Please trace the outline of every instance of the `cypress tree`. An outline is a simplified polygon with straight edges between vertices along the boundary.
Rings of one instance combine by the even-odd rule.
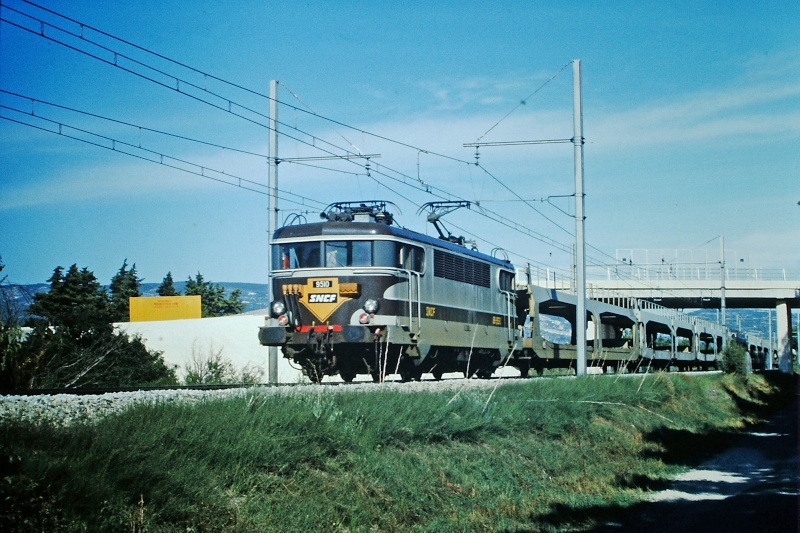
[[[215,317],[240,313],[245,309],[245,303],[241,301],[241,291],[237,289],[232,291],[229,297],[225,298],[225,289],[221,285],[205,281],[202,275],[198,272],[194,280],[190,276],[184,290],[184,295],[197,295],[201,296],[201,308],[203,317]]]
[[[63,326],[75,332],[85,331],[106,326],[111,322],[110,302],[107,294],[92,272],[85,267],[79,270],[76,264],[73,264],[65,275],[63,267],[59,266],[55,268],[52,276],[47,281],[51,284],[48,292],[35,294],[29,312],[52,326]]]
[[[135,262],[128,271],[127,266],[127,259],[125,259],[118,273],[112,278],[110,286],[110,306],[113,322],[124,322],[129,320],[130,314],[130,297],[141,297],[140,288],[142,279],[136,277],[136,267]]]
[[[172,276],[170,270],[164,278],[161,284],[157,289],[157,293],[161,296],[175,296],[180,295],[175,288]]]

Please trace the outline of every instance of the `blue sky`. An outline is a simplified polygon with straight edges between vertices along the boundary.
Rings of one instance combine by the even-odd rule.
[[[349,151],[381,155],[369,164],[326,160],[311,166],[286,162],[279,165],[279,185],[286,199],[305,197],[300,206],[281,199],[281,219],[301,209],[311,221],[328,202],[379,198],[395,202],[399,224],[432,234],[416,211],[422,203],[440,199],[424,192],[427,188],[481,204],[447,216],[451,231],[475,239],[482,252],[504,247],[514,262],[568,269],[574,224],[571,198],[574,188],[572,145],[482,148],[478,168],[469,142],[571,138],[572,82],[570,60],[582,60],[585,151],[586,226],[590,263],[608,262],[632,249],[664,250],[665,259],[718,260],[720,235],[724,236],[727,259],[762,268],[800,268],[800,213],[800,5],[796,2],[296,2],[36,1],[70,21],[19,0],[3,0],[0,55],[0,116],[80,137],[118,150],[107,149],[0,119],[0,252],[11,282],[44,282],[57,265],[88,267],[105,284],[127,258],[147,282],[159,282],[169,270],[178,281],[200,272],[212,281],[266,281],[267,196],[120,153],[123,148],[159,161],[163,155],[189,161],[182,166],[216,177],[262,191],[267,179],[266,158],[254,154],[267,154],[268,129],[226,112],[244,108],[268,115],[268,99],[209,78],[205,73],[266,95],[270,79],[280,80],[280,112],[279,157],[309,157]],[[222,110],[186,96],[194,83]],[[111,35],[196,69],[190,70],[116,40]],[[160,85],[119,68],[151,73]],[[537,239],[510,229],[511,223],[523,224]],[[210,143],[200,144],[155,132],[164,132]],[[62,40],[85,54],[50,40]]]

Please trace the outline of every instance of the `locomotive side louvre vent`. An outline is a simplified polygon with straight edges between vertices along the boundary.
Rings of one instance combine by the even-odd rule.
[[[488,288],[490,287],[491,271],[489,264],[434,249],[434,276],[442,278],[470,284]]]

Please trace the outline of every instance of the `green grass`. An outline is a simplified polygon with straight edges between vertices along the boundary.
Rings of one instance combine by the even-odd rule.
[[[679,469],[724,446],[730,434],[767,413],[793,385],[791,378],[780,384],[757,376],[721,375],[688,377],[660,373],[620,378],[606,376],[505,382],[495,389],[418,393],[390,391],[268,395],[255,390],[246,397],[186,405],[139,406],[95,424],[65,428],[7,422],[0,424],[1,529],[29,531],[493,531],[576,529],[592,526],[593,515],[587,511],[633,504]]]

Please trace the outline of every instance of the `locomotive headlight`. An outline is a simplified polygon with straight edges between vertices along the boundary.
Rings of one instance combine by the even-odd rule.
[[[272,301],[271,308],[273,316],[277,317],[284,314],[286,310],[286,306],[281,300]]]
[[[364,309],[367,313],[372,314],[376,313],[379,308],[378,301],[374,299],[367,299],[364,303]]]

